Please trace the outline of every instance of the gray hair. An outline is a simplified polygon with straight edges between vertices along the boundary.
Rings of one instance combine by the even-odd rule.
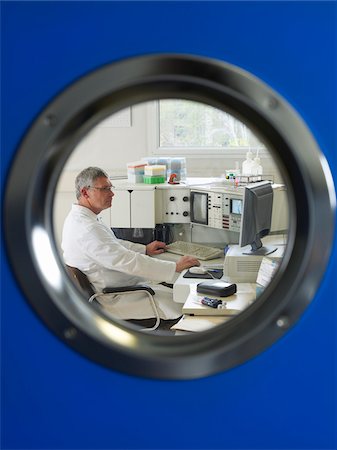
[[[80,172],[77,176],[75,180],[75,184],[76,198],[79,199],[81,195],[81,192],[82,188],[92,186],[97,178],[104,177],[109,178],[108,174],[104,171],[101,169],[97,167],[88,167]]]

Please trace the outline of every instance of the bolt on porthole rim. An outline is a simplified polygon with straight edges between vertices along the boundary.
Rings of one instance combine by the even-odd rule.
[[[210,375],[233,367],[253,357],[271,345],[294,325],[314,296],[328,262],[334,229],[335,193],[329,168],[312,135],[296,112],[274,91],[252,75],[234,66],[212,59],[192,55],[160,54],[140,56],[112,63],[87,75],[71,85],[48,105],[33,124],[21,143],[8,178],[5,199],[5,233],[7,250],[13,272],[28,301],[47,326],[66,343],[89,358],[113,369],[151,378],[174,379],[189,379]],[[56,184],[64,163],[80,140],[99,122],[109,115],[131,105],[160,98],[182,98],[204,102],[232,113],[248,124],[275,149],[283,152],[273,155],[284,170],[289,189],[289,205],[291,217],[289,242],[283,261],[277,274],[254,307],[249,308],[223,326],[191,336],[175,337],[153,336],[135,331],[118,322],[111,322],[98,311],[90,309],[65,272],[54,242],[51,212]],[[47,278],[33,240],[35,235],[45,240],[47,254],[55,276]],[[322,228],[318,229],[318,219],[323,225],[326,245],[318,256],[316,239]],[[19,253],[21,264],[29,268],[24,273],[16,263]],[[298,204],[306,208],[299,215]],[[19,179],[22,189],[17,189]],[[32,281],[36,289],[31,291]]]

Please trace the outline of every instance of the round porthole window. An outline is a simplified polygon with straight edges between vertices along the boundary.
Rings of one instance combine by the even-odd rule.
[[[128,59],[108,65],[90,74],[73,84],[50,103],[36,120],[21,143],[8,178],[5,199],[5,228],[7,249],[13,271],[29,302],[50,329],[69,345],[91,359],[114,369],[142,376],[167,379],[189,379],[208,375],[231,368],[251,358],[275,342],[295,323],[313,298],[328,261],[334,230],[335,193],[329,167],[308,129],[289,104],[265,84],[250,74],[234,66],[210,59],[186,55],[159,54]],[[203,104],[227,114],[244,124],[269,151],[286,187],[289,222],[287,228],[287,242],[276,272],[266,288],[247,308],[227,321],[201,332],[170,336],[163,333],[152,333],[107,314],[76,286],[64,263],[55,234],[55,212],[57,185],[73,151],[96,126],[109,117],[130,107],[160,100],[168,101],[173,99]],[[233,212],[239,213],[239,203],[233,203]],[[216,143],[223,138],[219,133],[213,136]],[[176,129],[177,135],[181,136],[186,130]],[[323,245],[320,237],[322,233],[325,237]]]

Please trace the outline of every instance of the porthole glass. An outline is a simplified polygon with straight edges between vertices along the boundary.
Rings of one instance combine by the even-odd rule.
[[[156,239],[168,244],[178,241],[198,243],[219,250],[219,257],[208,260],[200,260],[203,270],[210,269],[205,275],[193,273],[193,269],[174,276],[170,288],[152,279],[143,280],[157,292],[153,300],[160,309],[161,302],[175,302],[171,312],[159,311],[162,320],[153,331],[156,322],[148,294],[143,292],[119,295],[105,294],[94,297],[103,312],[113,319],[126,319],[125,325],[137,325],[146,332],[151,331],[154,336],[162,335],[177,336],[203,331],[228,322],[254,303],[275,275],[285,252],[289,232],[287,191],[283,178],[270,150],[240,121],[230,114],[202,103],[176,99],[170,99],[136,104],[102,120],[76,147],[63,168],[56,188],[53,215],[55,240],[62,261],[64,250],[61,245],[64,220],[77,200],[75,194],[75,178],[84,168],[99,166],[105,169],[114,187],[111,207],[106,208],[98,216],[117,238],[145,245]],[[259,188],[261,182],[271,182],[273,197],[268,209],[265,204],[256,216],[257,221],[271,221],[267,225],[263,222],[264,245],[273,244],[271,254],[263,248],[247,258],[246,251],[251,252],[251,246],[240,245],[240,226],[243,209],[245,185]],[[211,309],[200,302],[208,295],[197,295],[196,284],[206,280],[220,279],[235,286],[235,295],[215,299],[219,307]],[[171,173],[177,172],[176,184],[162,183],[147,185],[144,181],[144,165],[160,165],[167,182]],[[207,224],[200,224],[193,211],[199,206],[191,201],[199,195],[202,199],[208,196],[208,204],[204,202],[202,215],[208,215]],[[161,260],[178,261],[179,255],[166,252],[154,257],[160,265]],[[122,282],[112,274],[109,287]],[[245,168],[247,153],[255,167]],[[252,231],[251,217],[246,217],[246,230]],[[99,293],[102,289],[100,272],[95,291]],[[246,201],[247,216],[252,214],[251,207]],[[170,146],[163,149],[163,141],[170,139]],[[77,284],[79,279],[70,271],[70,276]],[[89,277],[95,280],[92,268]],[[143,202],[140,209],[137,202]],[[66,250],[64,263],[68,256]],[[258,164],[263,165],[261,172]]]
[[[335,199],[331,175],[326,162],[311,134],[297,114],[284,100],[261,81],[238,68],[218,61],[186,55],[151,55],[126,60],[106,66],[88,75],[71,86],[49,104],[36,120],[20,145],[8,179],[5,202],[6,213],[5,220],[6,243],[13,270],[29,302],[51,330],[67,343],[90,358],[111,368],[143,376],[170,379],[185,379],[203,376],[227,369],[245,361],[271,345],[294,325],[314,296],[328,260],[333,233],[333,222]],[[54,209],[58,208],[56,195],[62,172],[72,152],[95,127],[108,118],[129,108],[152,101],[179,98],[205,104],[229,113],[249,127],[268,148],[287,188],[287,208],[289,219],[287,242],[283,257],[275,276],[254,304],[226,323],[200,333],[172,337],[142,332],[121,320],[111,320],[96,305],[89,305],[84,295],[73,283],[64,266],[58,245]],[[28,268],[24,273],[17,268],[18,259]],[[324,247],[318,237],[323,233],[325,237]]]

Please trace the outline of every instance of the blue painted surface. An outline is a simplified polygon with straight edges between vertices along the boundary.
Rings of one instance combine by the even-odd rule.
[[[91,362],[68,348],[46,329],[27,304],[11,274],[6,257],[2,252],[2,315],[2,398],[2,448],[119,449],[331,449],[336,448],[336,281],[336,244],[329,266],[315,299],[296,326],[282,339],[256,358],[228,372],[199,380],[170,382],[142,379],[117,373]],[[310,127],[336,176],[336,2],[242,2],[1,2],[2,42],[2,187],[19,141],[39,111],[71,82],[100,66],[121,58],[147,53],[164,52],[192,53],[220,59],[242,67],[262,79],[292,103]],[[211,426],[207,427],[202,419],[203,414],[212,416]]]

